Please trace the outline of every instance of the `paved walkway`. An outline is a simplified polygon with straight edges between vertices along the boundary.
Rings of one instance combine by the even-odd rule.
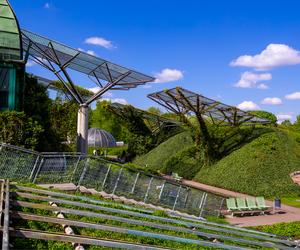
[[[241,217],[225,218],[231,224],[242,227],[265,225],[273,224],[283,222],[300,221],[300,208],[298,208],[282,204],[282,209],[286,212],[283,214],[275,214],[267,215],[249,216]],[[219,194],[226,197],[252,197],[249,195],[232,191],[212,186],[200,183],[195,181],[187,180],[182,179],[182,184],[188,185],[188,186],[204,190],[208,192]],[[273,201],[266,201],[267,205],[273,206]],[[172,178],[169,176],[163,176],[168,179]]]

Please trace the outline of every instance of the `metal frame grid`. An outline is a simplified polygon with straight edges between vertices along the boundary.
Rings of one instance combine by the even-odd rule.
[[[263,118],[253,115],[248,112],[243,111],[235,107],[227,105],[204,96],[182,88],[180,87],[175,87],[177,88],[169,89],[153,93],[148,95],[149,98],[159,104],[175,113],[180,114],[188,114],[193,113],[211,120],[213,124],[222,125],[227,125],[238,126],[242,124],[252,125],[255,124],[268,124],[271,122],[267,119]]]
[[[50,39],[22,29],[22,39],[25,56],[25,61],[27,61],[29,57],[34,61],[49,70],[52,71],[63,84],[66,89],[79,104],[89,105],[90,104],[110,89],[121,90],[127,90],[154,80],[154,78],[130,69],[118,65],[97,57],[93,56],[81,51],[74,49]],[[84,99],[77,90],[67,70],[68,68],[82,73],[88,76],[99,88],[98,92],[85,100]]]

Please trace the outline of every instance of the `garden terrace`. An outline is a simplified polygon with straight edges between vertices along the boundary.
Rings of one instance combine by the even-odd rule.
[[[129,249],[191,249],[208,248],[229,249],[264,248],[291,249],[298,244],[285,238],[272,234],[207,221],[186,219],[177,217],[171,217],[165,214],[143,209],[136,206],[126,206],[119,203],[104,201],[98,198],[79,194],[72,194],[22,185],[11,183],[7,180],[1,180],[1,195],[4,219],[0,226],[3,250],[7,250],[9,245],[15,248],[34,248],[38,246],[46,248],[52,247],[70,249],[79,244],[89,250],[91,245],[105,247]],[[71,228],[74,234],[67,234],[65,228]],[[11,225],[7,227],[10,220]]]

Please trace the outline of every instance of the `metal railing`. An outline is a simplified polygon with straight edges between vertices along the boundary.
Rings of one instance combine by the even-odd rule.
[[[73,183],[78,186],[82,186],[100,191],[104,191],[109,194],[113,194],[165,207],[201,217],[205,217],[209,215],[219,215],[223,205],[224,198],[215,194],[206,192],[175,182],[120,164],[107,161],[99,157],[89,156],[71,152],[65,153],[39,153],[14,146],[0,143],[0,178],[8,178],[15,181],[24,182],[30,182],[39,184],[56,183]]]

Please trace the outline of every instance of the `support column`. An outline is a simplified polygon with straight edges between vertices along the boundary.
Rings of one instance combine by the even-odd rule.
[[[80,152],[84,154],[87,154],[88,142],[88,105],[84,104],[81,104],[79,110],[78,109],[77,126],[77,152]]]

